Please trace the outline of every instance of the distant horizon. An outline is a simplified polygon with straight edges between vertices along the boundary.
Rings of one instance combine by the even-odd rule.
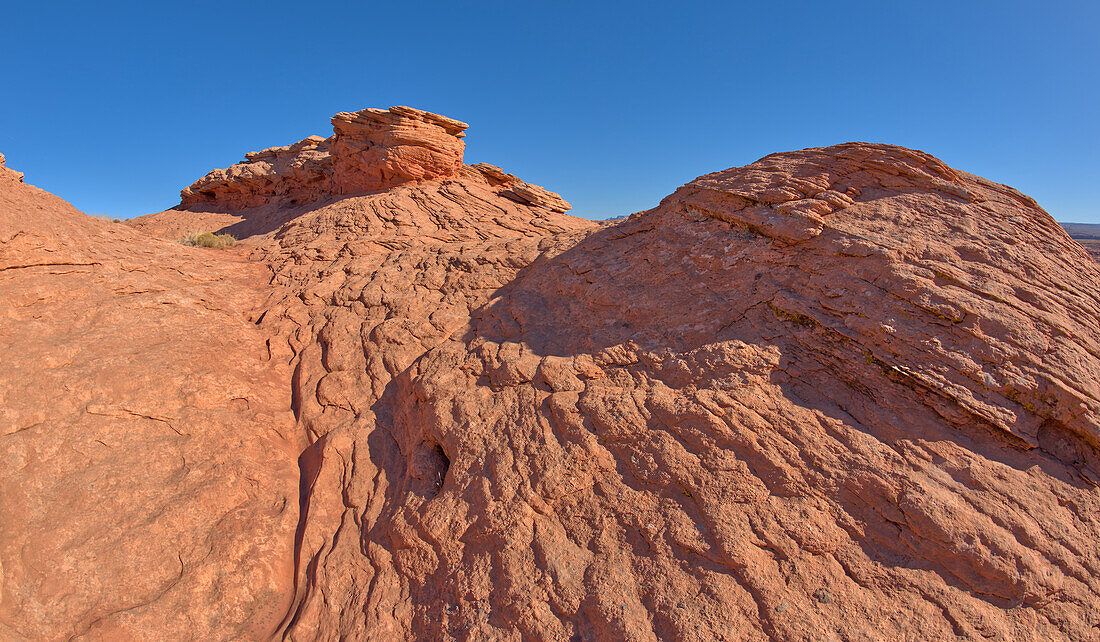
[[[1077,222],[1071,221],[1058,221],[1060,225],[1065,226],[1075,226],[1086,227],[1090,229],[1096,229],[1100,234],[1100,223]]]
[[[108,212],[93,212],[82,210],[81,211],[90,216],[116,218],[124,220],[153,213],[156,213],[167,210],[179,205],[178,198],[176,202],[160,209],[124,216],[115,215]],[[603,221],[621,218],[625,218],[634,213],[645,211],[657,206],[659,202],[655,202],[649,207],[631,211],[616,215],[611,215],[601,218],[584,217],[596,221]],[[1098,217],[1097,222],[1077,221],[1071,221],[1061,220],[1051,212],[1047,210],[1060,224],[1069,225],[1085,225],[1100,228],[1100,217]],[[778,150],[742,164],[747,165],[757,161],[771,154],[792,151],[798,151],[809,148],[801,148],[792,150]],[[234,164],[245,161],[245,154],[255,151],[259,151],[267,148],[258,148],[254,150],[248,150],[240,154],[240,158],[235,163],[231,163],[224,166],[226,168]],[[739,165],[735,165],[729,167],[717,168],[708,173],[721,171],[735,167],[739,167]],[[669,193],[670,194],[676,189],[698,177],[696,176],[683,182],[684,183],[673,188]],[[488,162],[492,165],[491,161],[471,161],[467,158],[464,163],[469,166],[475,162]],[[863,142],[876,143],[876,141],[844,141],[841,143],[834,143],[834,145],[855,142]],[[273,147],[289,145],[298,141],[289,141],[281,145],[272,145],[267,147]],[[522,176],[519,178],[538,184],[538,181]],[[40,185],[36,185],[33,181],[27,180],[26,182],[37,187],[41,187]],[[19,172],[19,168],[11,166],[8,162],[8,167]],[[569,200],[567,195],[562,194],[563,198]],[[577,215],[572,211],[567,212],[572,215]],[[181,186],[180,190],[191,184]],[[891,143],[883,143],[878,141],[879,144],[893,144]],[[65,198],[60,193],[55,195]],[[828,147],[833,145],[824,145],[823,147]],[[502,169],[508,171],[507,167]],[[925,150],[914,150],[917,151],[927,151]],[[956,167],[956,169],[966,169]],[[210,168],[211,170],[220,168]],[[196,180],[202,177],[198,176]],[[179,195],[177,190],[176,195]]]
[[[89,216],[111,218],[117,218],[122,220],[126,220],[149,214],[165,211],[179,205],[178,198],[176,202],[163,208],[127,215],[123,215],[113,214],[109,212],[93,212],[84,210],[78,207],[76,207]],[[1059,224],[1066,225],[1074,225],[1094,227],[1100,230],[1100,212],[1093,221],[1073,221],[1061,219],[1048,209],[1044,208]],[[583,217],[595,221],[605,221],[628,217],[632,214],[650,209],[657,206],[660,199],[649,207],[622,213],[623,214],[613,214],[602,217]],[[258,151],[265,148],[258,148],[255,150],[248,150],[240,154],[240,158],[233,163],[225,165],[225,167],[241,162],[245,159],[245,154],[254,151]],[[770,154],[791,151],[800,151],[798,150],[776,150],[765,155],[747,162],[742,165],[746,165],[761,159]],[[267,147],[272,147],[288,145],[298,141],[289,141],[280,145],[271,145]],[[877,142],[875,141],[843,141],[843,143],[834,143],[833,145],[837,145],[845,143],[856,142]],[[464,163],[469,165],[475,162],[492,162],[490,161],[471,161],[467,158]],[[7,165],[11,170],[22,171],[17,167],[12,166],[9,161]],[[720,171],[731,168],[724,167],[715,169],[708,173]],[[41,188],[43,186],[35,184],[32,180],[26,180],[27,183]],[[521,176],[521,178],[537,184],[537,180],[530,179]],[[685,184],[698,177],[694,177],[684,182]],[[578,215],[573,211],[567,212],[572,215]],[[569,200],[567,195],[562,194],[563,198]],[[60,197],[64,198],[63,194],[54,194]],[[181,186],[180,190],[191,184]],[[954,167],[960,169],[966,172],[965,168]],[[674,188],[668,193],[670,194],[677,188]],[[822,147],[827,147],[831,145],[826,145]],[[892,143],[882,143],[885,144],[894,144]],[[739,167],[736,165],[730,167]],[[925,150],[916,150],[919,151],[927,151]],[[211,170],[218,168],[210,168]],[[507,172],[507,168],[503,168]],[[176,193],[178,197],[178,189]],[[1038,204],[1042,207],[1042,203]],[[806,148],[798,148],[801,149],[808,149]],[[200,175],[196,180],[201,177]],[[682,186],[682,184],[676,187]],[[932,155],[935,156],[934,152]]]
[[[953,167],[1005,184],[1032,196],[1058,221],[1100,223],[1092,187],[1100,170],[1100,71],[1100,3],[1075,1],[1052,6],[1028,0],[886,6],[867,0],[822,5],[801,0],[780,5],[686,2],[673,8],[564,1],[551,6],[496,3],[470,8],[441,3],[342,7],[338,12],[286,2],[225,5],[202,1],[181,5],[61,2],[49,5],[18,4],[8,9],[6,96],[0,104],[0,147],[8,166],[85,212],[127,219],[177,205],[179,191],[211,170],[241,161],[245,153],[331,132],[327,119],[336,112],[404,104],[468,122],[466,163],[488,162],[564,196],[578,216],[599,221],[646,209],[699,175],[747,164],[771,153],[857,141],[882,142],[926,151]]]

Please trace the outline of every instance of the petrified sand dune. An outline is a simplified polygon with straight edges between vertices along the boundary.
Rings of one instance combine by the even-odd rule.
[[[288,365],[269,359],[262,332],[247,318],[262,300],[266,269],[239,256],[207,252],[147,237],[125,226],[87,217],[53,195],[0,175],[0,542],[0,640],[189,638],[249,638],[273,634],[288,607],[293,585],[293,536],[298,520],[298,473],[295,460],[304,442],[295,428],[286,389],[291,384]]]
[[[1100,631],[1100,304],[1098,267],[1034,201],[1010,188],[958,171],[921,152],[862,142],[781,154],[693,180],[653,209],[606,226],[567,216],[562,198],[489,165],[461,165],[461,123],[406,107],[336,115],[336,138],[359,150],[354,172],[340,173],[340,146],[320,138],[260,153],[185,190],[182,207],[135,220],[132,229],[85,218],[60,201],[11,179],[2,184],[0,256],[0,299],[7,308],[0,344],[14,360],[4,372],[0,453],[15,464],[0,477],[0,632],[15,638],[191,636],[204,639],[1094,639]],[[185,248],[157,239],[200,230],[230,230],[248,239],[229,253]]]

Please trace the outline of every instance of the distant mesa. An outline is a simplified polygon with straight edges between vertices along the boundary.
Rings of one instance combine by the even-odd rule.
[[[1082,223],[1074,223],[1066,222],[1060,224],[1072,238],[1079,239],[1095,239],[1100,240],[1100,224]]]
[[[1062,227],[1066,230],[1069,235],[1087,250],[1096,259],[1100,262],[1100,224],[1076,223],[1061,223]]]

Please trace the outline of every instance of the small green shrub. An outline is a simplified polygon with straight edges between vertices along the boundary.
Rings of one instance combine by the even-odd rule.
[[[218,234],[210,232],[204,232],[202,233],[193,233],[179,240],[178,242],[185,245],[218,249],[223,249],[232,246],[236,243],[237,239],[228,233]]]

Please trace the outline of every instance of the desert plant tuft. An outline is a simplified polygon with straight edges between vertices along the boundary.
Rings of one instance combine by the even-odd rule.
[[[227,233],[217,234],[210,232],[205,232],[201,233],[192,233],[185,237],[178,240],[178,242],[185,245],[218,249],[222,249],[232,246],[236,243],[236,238]]]

